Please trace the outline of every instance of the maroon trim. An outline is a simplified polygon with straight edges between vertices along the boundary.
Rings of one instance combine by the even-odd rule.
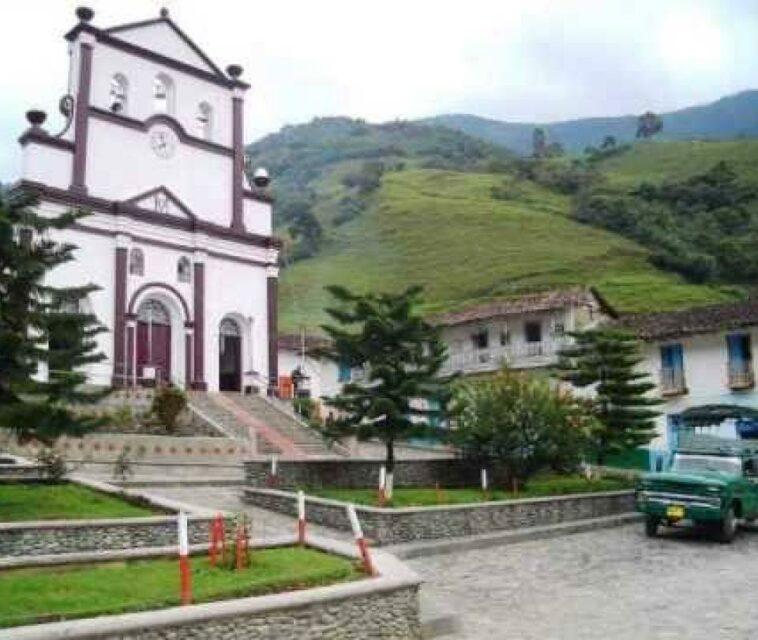
[[[174,250],[182,252],[194,252],[198,247],[167,242],[133,234],[128,231],[125,235],[129,235],[135,243],[155,246]],[[207,251],[209,256],[223,260],[234,262],[250,266],[261,267],[275,266],[276,263],[259,261],[232,255],[211,251]],[[124,235],[123,232],[94,228],[78,223],[73,223],[70,228],[79,231],[107,237],[113,237],[117,235]]]
[[[126,326],[127,336],[127,353],[125,357],[126,359],[127,379],[125,382],[124,386],[129,386],[134,376],[135,368],[135,364],[133,356],[135,352],[135,326]]]
[[[192,387],[195,389],[204,390],[207,388],[204,375],[204,354],[205,286],[205,264],[197,262],[194,265],[194,330],[193,334],[194,340],[194,366]]]
[[[114,367],[113,372],[114,380],[120,385],[125,384],[124,375],[126,371],[126,363],[124,350],[125,328],[126,282],[128,251],[126,247],[116,247],[115,256],[114,314],[113,354]]]
[[[279,238],[239,231],[223,226],[197,219],[191,220],[181,217],[159,214],[127,203],[109,200],[67,190],[48,186],[34,181],[22,180],[16,183],[13,188],[27,191],[43,199],[68,205],[92,209],[114,215],[122,215],[163,227],[184,229],[191,232],[200,231],[212,236],[235,241],[245,244],[267,248],[281,248],[282,242]]]
[[[168,291],[175,295],[180,300],[185,317],[185,323],[191,319],[189,308],[184,298],[178,290],[172,286],[161,282],[150,282],[142,285],[133,293],[130,299],[127,311],[130,314],[135,314],[137,310],[135,309],[136,302],[140,295],[147,289],[163,289]]]
[[[161,193],[167,196],[169,200],[175,204],[177,208],[185,214],[189,219],[196,219],[197,217],[178,197],[165,186],[159,186],[125,200],[124,202],[136,205],[139,201]]]
[[[75,144],[71,141],[52,136],[40,128],[30,128],[21,135],[18,140],[19,144],[23,147],[30,143],[35,143],[61,149],[71,152],[75,151]]]
[[[246,189],[243,188],[242,195],[244,199],[250,199],[255,200],[266,203],[274,203],[274,196],[270,193],[268,193],[256,190]]]
[[[225,78],[226,77],[223,73],[203,51],[168,17],[159,16],[159,18],[123,24],[102,30],[109,34],[118,33],[123,31],[136,29],[141,27],[150,26],[161,23],[165,23],[174,30],[177,35],[218,75]]]
[[[75,144],[72,171],[71,189],[86,193],[86,169],[88,134],[88,110],[90,99],[92,60],[93,46],[88,43],[80,43],[80,64],[77,96],[75,104],[75,123],[74,140]]]
[[[237,230],[244,231],[243,206],[243,195],[244,159],[243,136],[243,102],[241,98],[237,97],[232,97],[232,136],[234,156],[233,160],[232,181],[232,216],[231,227]]]
[[[278,386],[278,279],[270,276],[267,280],[267,303],[268,325],[268,375],[269,393],[273,394]]]
[[[232,148],[193,136],[187,132],[181,124],[174,118],[165,114],[155,114],[143,121],[121,114],[114,113],[96,106],[89,106],[89,114],[95,118],[142,132],[147,132],[154,124],[164,124],[173,130],[182,143],[228,157],[233,157],[234,153]]]
[[[192,384],[192,344],[193,336],[185,332],[185,387],[190,388]]]
[[[72,41],[76,39],[80,33],[84,32],[93,34],[98,42],[103,44],[161,65],[166,66],[224,87],[229,88],[238,87],[244,89],[248,89],[250,85],[242,81],[230,79],[224,76],[220,76],[170,57],[165,56],[113,36],[104,31],[85,23],[80,23],[65,35],[66,40]]]

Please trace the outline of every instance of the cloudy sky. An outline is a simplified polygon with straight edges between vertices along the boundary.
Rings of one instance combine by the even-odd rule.
[[[102,27],[157,16],[160,6],[168,6],[172,17],[221,66],[234,62],[242,64],[252,88],[247,101],[246,138],[251,141],[288,123],[305,122],[318,115],[350,115],[374,121],[461,112],[514,121],[549,121],[588,116],[636,113],[646,109],[664,111],[709,101],[729,93],[758,86],[758,5],[752,0],[380,0],[88,0],[96,13],[94,24]],[[75,24],[74,9],[82,0],[2,0],[3,36],[0,40],[0,181],[17,178],[20,168],[15,139],[24,127],[24,112],[33,104],[53,113],[66,82],[66,46],[61,34]]]

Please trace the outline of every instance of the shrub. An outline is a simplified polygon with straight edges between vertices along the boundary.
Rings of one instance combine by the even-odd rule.
[[[36,457],[36,461],[44,468],[42,470],[45,478],[54,482],[58,482],[64,478],[68,471],[64,458],[58,451],[51,447],[46,447],[39,451]]]
[[[187,405],[187,401],[185,393],[180,389],[171,384],[167,384],[159,387],[156,391],[153,401],[151,411],[165,428],[167,432],[172,433],[175,431],[177,418]]]

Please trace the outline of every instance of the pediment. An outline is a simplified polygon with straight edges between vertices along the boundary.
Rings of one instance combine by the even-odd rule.
[[[163,215],[186,218],[193,220],[196,218],[195,214],[174,194],[166,187],[160,186],[135,196],[124,201],[129,204],[145,210]]]
[[[214,74],[223,76],[222,72],[198,46],[169,18],[159,18],[159,19],[114,27],[105,31],[121,40]]]

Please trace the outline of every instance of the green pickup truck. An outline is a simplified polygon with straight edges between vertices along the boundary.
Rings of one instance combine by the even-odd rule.
[[[636,496],[636,509],[646,515],[645,528],[647,536],[655,536],[662,525],[673,526],[684,522],[707,526],[716,531],[721,542],[731,542],[735,537],[739,519],[750,522],[758,518],[758,445],[748,446],[738,441],[728,441],[724,444],[715,444],[707,440],[703,443],[682,446],[675,451],[669,469],[664,472],[643,474]]]

